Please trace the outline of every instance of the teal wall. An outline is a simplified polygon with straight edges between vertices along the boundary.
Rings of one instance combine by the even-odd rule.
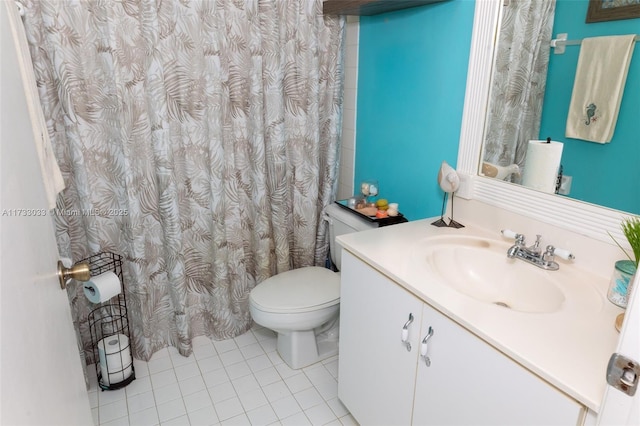
[[[573,139],[565,138],[565,128],[580,48],[579,46],[567,46],[565,55],[551,55],[543,111],[540,138],[549,136],[555,140],[564,142],[562,161],[564,174],[574,176],[569,197],[629,212],[640,214],[640,46],[636,43],[634,55],[631,62],[616,128],[612,141],[608,144],[602,144]],[[588,1],[557,0],[553,34],[568,33],[569,39],[579,39],[605,35],[640,34],[640,19],[632,19],[585,24]],[[611,175],[616,175],[616,184],[612,184]]]
[[[401,212],[411,220],[440,215],[443,194],[437,183],[437,173],[443,160],[456,167],[474,12],[474,2],[470,0],[451,0],[445,2],[368,17],[360,17],[360,23],[356,147],[354,187],[358,192],[362,179],[378,179],[381,197],[399,203]]]

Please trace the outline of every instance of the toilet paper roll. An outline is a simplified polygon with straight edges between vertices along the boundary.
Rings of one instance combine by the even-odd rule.
[[[120,294],[121,288],[120,280],[116,274],[112,272],[107,272],[94,277],[93,277],[88,281],[82,283],[85,295],[89,301],[95,304],[106,302],[113,297]]]
[[[563,147],[563,143],[555,141],[550,141],[532,140],[528,143],[525,167],[524,165],[522,184],[525,186],[548,193],[555,193],[558,173],[562,155]]]
[[[117,334],[104,338],[98,342],[98,352],[103,384],[109,384],[122,382],[130,376],[132,372],[132,359],[129,342],[129,338],[125,335],[121,334]]]

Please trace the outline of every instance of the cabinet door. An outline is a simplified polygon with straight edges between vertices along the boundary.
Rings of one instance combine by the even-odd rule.
[[[577,402],[559,391],[451,320],[429,306],[425,305],[423,313],[422,328],[424,334],[430,325],[433,329],[433,335],[428,341],[428,355],[432,364],[428,367],[421,356],[418,364],[413,421],[413,425],[458,425],[462,424],[489,425],[576,425],[582,415],[583,407]]]
[[[365,425],[410,425],[413,400],[422,302],[388,279],[344,250],[342,255],[339,360],[339,398],[359,423]],[[403,325],[407,322],[411,312],[415,320],[408,327],[409,341],[412,347],[410,352],[401,341]]]

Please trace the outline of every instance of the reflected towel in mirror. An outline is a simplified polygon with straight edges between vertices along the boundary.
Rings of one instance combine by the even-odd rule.
[[[566,127],[565,137],[601,143],[607,143],[611,141],[614,132],[629,66],[635,44],[635,34],[630,35],[586,38],[582,41]]]

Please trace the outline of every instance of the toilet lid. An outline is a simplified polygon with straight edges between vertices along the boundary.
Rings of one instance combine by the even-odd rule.
[[[339,302],[340,294],[340,278],[339,274],[323,267],[306,267],[278,274],[269,278],[256,286],[250,293],[251,302],[259,309],[269,312],[300,312],[307,311],[313,308],[317,309],[334,305]]]

